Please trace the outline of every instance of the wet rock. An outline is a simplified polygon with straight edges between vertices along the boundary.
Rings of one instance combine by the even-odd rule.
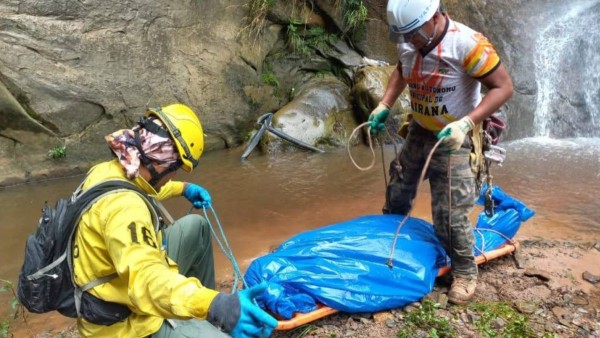
[[[589,272],[590,271],[586,271],[582,273],[582,278],[587,281],[594,285],[600,282],[600,276],[594,275]]]
[[[533,268],[528,268],[524,273],[525,276],[531,277],[535,277],[541,280],[546,282],[551,280],[551,278],[550,273],[546,271]]]
[[[424,299],[428,299],[435,303],[439,305],[439,308],[443,309],[447,308],[448,301],[448,297],[447,294],[437,291],[433,291],[424,297]]]
[[[355,331],[351,330],[347,330],[344,334],[345,337],[355,337],[356,335]]]
[[[360,322],[360,323],[364,325],[368,325],[372,323],[372,321],[367,318],[362,317],[361,316],[359,320]]]
[[[490,323],[490,327],[497,330],[501,329],[506,326],[506,321],[503,319],[499,317],[498,317]]]
[[[552,322],[547,322],[544,327],[545,331],[550,333],[554,332],[556,328],[556,324]]]
[[[534,313],[537,307],[536,303],[524,301],[519,301],[514,305],[517,307],[518,311],[524,314],[530,314]]]
[[[561,307],[553,307],[552,312],[556,317],[560,324],[564,325],[565,326],[569,326],[571,322],[571,317],[568,311],[565,309]]]
[[[345,145],[349,142],[356,145],[359,141],[355,139],[348,139],[357,124],[353,114],[352,108],[349,98],[350,88],[344,83],[331,75],[312,79],[302,86],[292,101],[279,109],[273,117],[272,126],[289,136],[312,146],[321,145]],[[267,133],[263,138],[263,142],[269,142],[269,151],[274,151],[278,149],[292,149],[296,147],[290,147],[289,142],[285,141],[274,135]]]
[[[412,305],[407,305],[404,309],[405,312],[408,313],[413,311],[417,309],[418,308]]]
[[[440,294],[437,302],[439,305],[440,309],[446,309],[448,304],[448,296],[445,294]]]
[[[578,291],[572,296],[571,300],[571,304],[578,305],[588,305],[589,303],[589,295],[586,293],[582,291]]]
[[[378,312],[380,313],[376,313],[373,315],[373,319],[375,323],[381,323],[391,319],[393,320],[394,316],[389,312]]]

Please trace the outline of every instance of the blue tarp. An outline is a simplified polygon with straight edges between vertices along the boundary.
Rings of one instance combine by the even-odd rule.
[[[405,216],[399,215],[368,215],[299,234],[286,241],[271,253],[253,260],[244,277],[249,286],[265,281],[269,284],[268,291],[258,300],[263,307],[285,319],[290,319],[295,312],[305,313],[315,310],[318,302],[344,312],[373,312],[401,307],[418,300],[431,291],[439,268],[449,264],[444,249],[436,237],[432,225],[420,219],[410,218],[402,226],[396,244],[391,269],[388,264],[396,228]],[[491,193],[496,205],[494,216],[488,217],[482,212],[474,229],[476,243],[474,249],[476,255],[495,249],[514,236],[522,223],[535,214],[521,202],[509,196],[496,186]]]

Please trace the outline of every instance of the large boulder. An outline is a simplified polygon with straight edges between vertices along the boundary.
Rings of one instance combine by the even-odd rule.
[[[355,79],[355,83],[352,89],[352,95],[355,107],[361,117],[361,121],[366,121],[372,110],[376,107],[383,97],[390,75],[396,66],[368,66],[360,68],[357,72]],[[394,103],[390,111],[390,114],[386,123],[386,128],[390,131],[390,135],[394,135],[410,111],[410,104],[408,86]],[[386,133],[383,137],[387,137]]]
[[[345,145],[349,142],[358,142],[349,139],[353,129],[357,126],[350,99],[350,90],[346,84],[331,76],[317,76],[300,88],[294,99],[274,114],[272,125],[273,127],[296,139],[313,146],[336,146]],[[288,142],[271,134],[266,135],[270,151],[288,148],[293,146]]]

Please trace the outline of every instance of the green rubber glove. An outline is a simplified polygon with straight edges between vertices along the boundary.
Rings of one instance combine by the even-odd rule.
[[[375,135],[380,131],[383,131],[385,128],[385,122],[389,114],[389,108],[384,102],[380,102],[376,108],[370,113],[368,120],[370,123],[371,133]]]
[[[437,140],[445,138],[443,142],[444,146],[451,151],[455,151],[459,149],[462,145],[466,136],[466,134],[474,128],[474,122],[467,115],[461,119],[457,121],[450,123],[443,128],[437,135]]]

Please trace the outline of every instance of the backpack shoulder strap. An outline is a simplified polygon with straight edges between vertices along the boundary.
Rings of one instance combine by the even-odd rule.
[[[156,232],[160,225],[160,219],[156,210],[157,206],[153,199],[138,187],[126,181],[120,180],[109,180],[96,185],[81,193],[81,184],[73,195],[75,205],[77,210],[74,219],[74,225],[69,235],[67,248],[65,253],[66,255],[68,267],[71,272],[71,281],[74,287],[74,291],[75,305],[78,317],[80,317],[80,311],[81,299],[83,292],[87,291],[97,286],[105,283],[117,277],[117,273],[113,273],[109,275],[91,281],[80,287],[76,284],[72,273],[74,270],[72,252],[73,237],[83,214],[92,207],[95,202],[108,195],[119,192],[128,191],[133,191],[139,195],[145,202],[151,214],[153,224]]]

